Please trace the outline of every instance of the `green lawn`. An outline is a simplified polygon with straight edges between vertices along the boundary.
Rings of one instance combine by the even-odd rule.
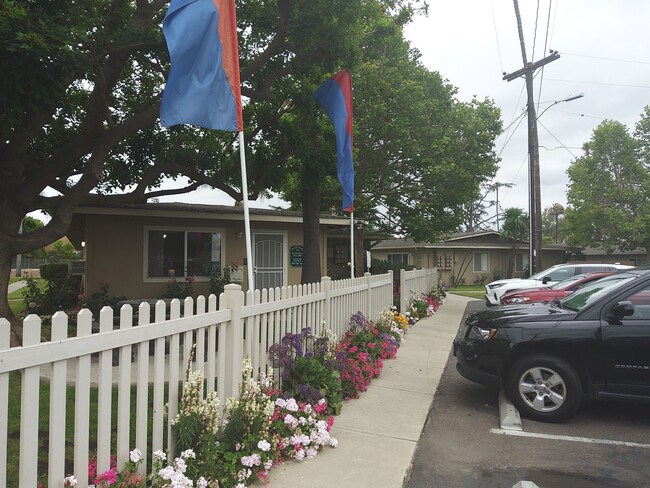
[[[455,287],[450,289],[449,292],[455,294],[472,298],[481,299],[481,300],[485,298],[485,290],[484,286],[478,285],[466,285]]]
[[[19,373],[14,372],[10,374],[7,450],[9,459],[18,459],[20,444],[20,412],[21,382]],[[48,447],[47,442],[49,431],[49,383],[41,383],[39,397],[39,479],[42,483],[47,484],[47,467]],[[75,386],[68,386],[66,393],[66,473],[72,473],[73,469],[74,402]],[[97,436],[97,413],[98,389],[93,386],[90,391],[90,445],[91,455],[96,448]],[[112,387],[112,431],[111,450],[115,453],[116,445],[117,387]],[[135,447],[135,423],[136,389],[134,385],[131,390],[131,405],[132,409],[130,433],[130,448]],[[18,463],[8,463],[7,478],[7,486],[18,486]],[[152,437],[152,417],[149,411],[148,422],[148,439]],[[149,385],[149,402],[153,402],[153,386]],[[168,399],[168,385],[165,383],[164,398]],[[166,440],[166,428],[162,433]]]

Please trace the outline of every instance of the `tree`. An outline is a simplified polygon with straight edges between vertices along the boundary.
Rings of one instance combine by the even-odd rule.
[[[563,229],[563,222],[565,210],[561,204],[557,203],[545,208],[542,214],[542,223],[543,241],[546,243],[557,243],[564,239],[566,234]]]
[[[237,148],[234,134],[182,126],[162,130],[158,122],[160,98],[168,68],[168,55],[160,27],[168,0],[106,0],[30,2],[0,1],[0,37],[3,47],[0,58],[4,71],[0,81],[0,139],[4,147],[0,154],[0,307],[0,317],[8,317],[14,325],[19,325],[9,308],[6,296],[12,256],[36,250],[66,235],[75,207],[86,204],[140,203],[159,196],[181,194],[206,184],[223,191],[236,200],[242,200]],[[248,179],[251,199],[279,186],[287,177],[293,134],[284,130],[285,121],[295,107],[292,96],[304,90],[303,80],[318,80],[356,52],[367,17],[400,9],[402,0],[278,0],[265,2],[239,0],[237,4],[242,95],[247,99],[244,109],[247,145]],[[41,209],[52,217],[45,226],[22,235],[17,232],[25,214]],[[164,177],[176,178],[183,183],[176,189],[159,189]]]
[[[480,184],[495,174],[497,158],[493,150],[494,140],[501,128],[498,109],[489,101],[462,103],[455,99],[456,89],[445,81],[438,72],[431,72],[419,63],[419,54],[403,39],[400,18],[383,19],[365,36],[361,61],[352,68],[354,101],[355,218],[366,220],[372,228],[388,234],[402,234],[417,240],[435,240],[437,236],[455,230],[466,216],[464,204],[478,197]],[[332,182],[323,183],[334,191],[323,192],[322,209],[340,211],[341,192],[331,173]],[[289,184],[283,193],[284,198],[296,205],[298,192]],[[335,160],[335,145],[330,144],[330,159]]]
[[[524,241],[529,232],[529,224],[528,215],[524,213],[522,209],[516,208],[507,208],[504,213],[504,219],[501,231],[501,238],[512,241],[512,253],[510,257],[506,274],[508,278],[512,278],[516,256],[520,243]]]
[[[650,174],[648,162],[648,148],[650,144],[650,113],[647,107],[636,128],[635,137],[631,136],[624,125],[616,121],[605,120],[594,130],[591,140],[586,144],[585,154],[574,161],[567,171],[570,180],[567,195],[569,206],[566,210],[565,220],[566,230],[571,237],[572,243],[585,246],[601,247],[610,252],[617,248],[627,250],[639,247],[645,248],[650,260]]]

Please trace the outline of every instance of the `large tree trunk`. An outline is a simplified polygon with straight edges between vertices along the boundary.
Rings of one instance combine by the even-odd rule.
[[[6,253],[2,252],[0,255],[0,318],[4,318],[9,321],[11,329],[11,347],[21,345],[22,341],[22,322],[14,315],[9,306],[8,297],[8,288],[11,271],[11,263],[12,257]]]
[[[301,281],[304,284],[320,282],[321,278],[320,259],[319,224],[321,193],[319,189],[302,190],[301,194],[303,213],[303,263]]]

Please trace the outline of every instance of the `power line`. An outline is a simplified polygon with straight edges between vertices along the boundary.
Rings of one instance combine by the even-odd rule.
[[[561,146],[563,148],[569,152],[574,158],[577,158],[577,156],[571,152],[571,150],[567,147],[547,128],[538,120],[538,124],[542,126]]]
[[[497,46],[499,60],[500,66],[500,72],[504,72],[502,60],[498,35],[498,32],[496,24],[496,20],[494,12],[494,5],[492,0],[491,5],[491,6],[493,22],[494,29]]]
[[[631,60],[616,58],[601,57],[599,56],[584,55],[572,53],[561,52],[561,54],[569,56],[582,57],[587,58],[604,60],[611,61],[638,64],[650,65],[650,62],[639,61],[635,60]]]
[[[547,80],[551,81],[564,82],[596,85],[613,86],[625,87],[634,88],[643,88],[645,89],[650,88],[650,85],[639,85],[621,84],[613,83],[595,82],[576,80],[567,80],[563,79],[547,78]]]

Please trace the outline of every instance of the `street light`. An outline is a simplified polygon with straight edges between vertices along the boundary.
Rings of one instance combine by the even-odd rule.
[[[537,120],[550,108],[560,103],[572,101],[584,97],[583,93],[560,100],[555,101],[547,107],[537,116],[532,116],[533,123],[529,124],[529,151],[530,155],[529,168],[529,220],[530,224],[529,229],[529,264],[530,274],[541,271],[542,240],[541,233],[542,224],[541,219],[541,195],[539,167],[539,142],[537,134]],[[529,116],[534,113],[534,108],[529,106]],[[529,105],[531,98],[529,95]]]
[[[538,120],[547,110],[556,105],[560,103],[572,101],[584,97],[584,93],[580,93],[580,94],[569,97],[565,99],[555,101],[550,105],[543,110],[537,117]]]

